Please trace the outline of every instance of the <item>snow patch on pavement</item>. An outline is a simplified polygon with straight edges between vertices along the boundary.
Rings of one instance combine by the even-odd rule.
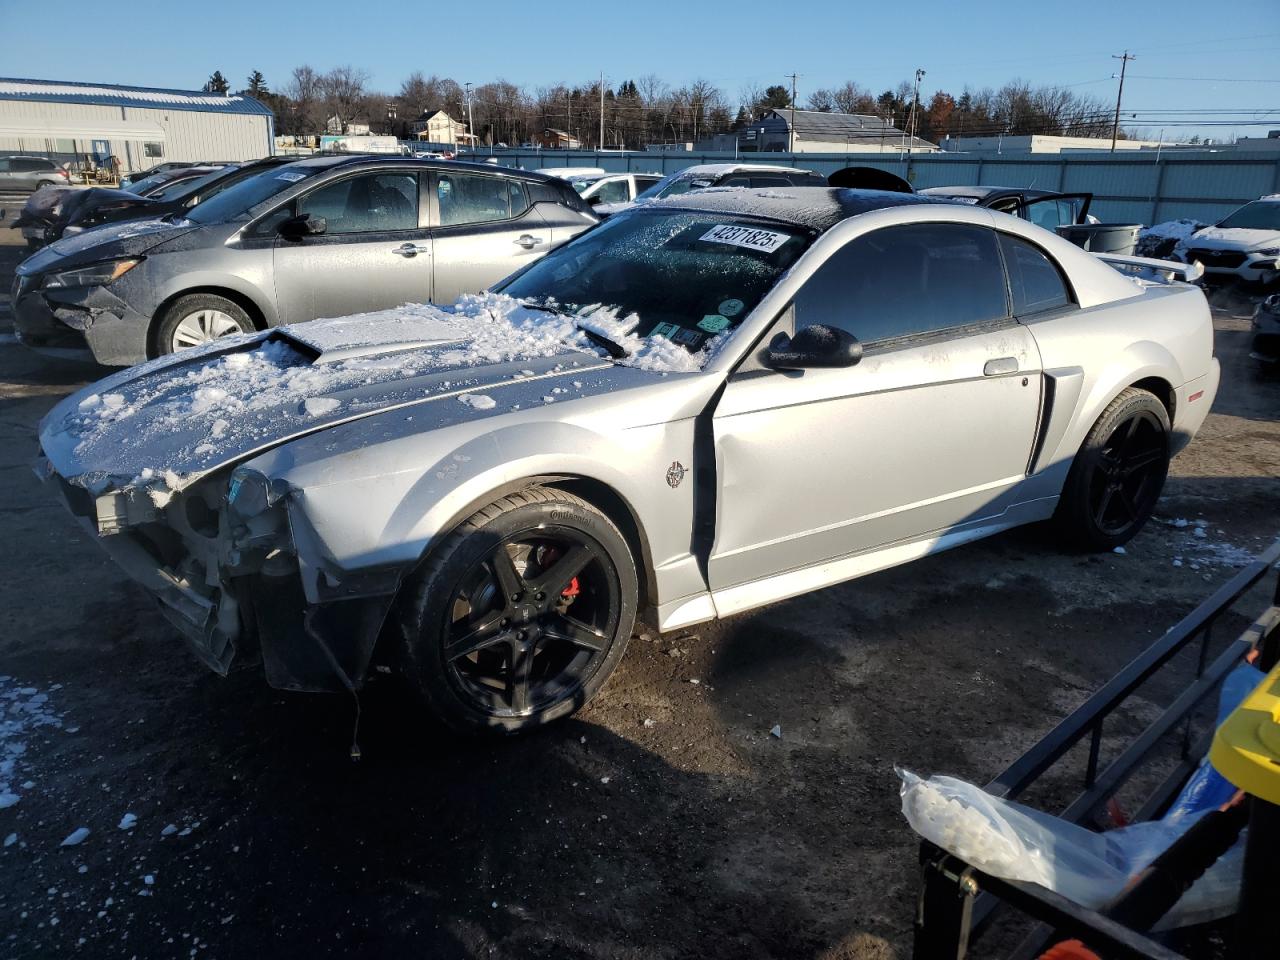
[[[18,769],[24,765],[29,741],[37,728],[46,727],[62,728],[62,717],[49,705],[49,694],[34,686],[21,686],[12,676],[0,676],[0,810],[14,805],[21,799],[16,782]],[[21,789],[28,789],[35,784],[29,779],[22,782]]]

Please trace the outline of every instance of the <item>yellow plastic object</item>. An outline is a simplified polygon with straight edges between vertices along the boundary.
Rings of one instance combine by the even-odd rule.
[[[1251,795],[1280,805],[1280,664],[1277,665],[1257,687],[1225,720],[1216,731],[1210,752],[1210,760],[1215,769],[1233,785]]]

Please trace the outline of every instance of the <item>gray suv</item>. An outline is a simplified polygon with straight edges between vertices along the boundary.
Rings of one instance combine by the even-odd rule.
[[[68,172],[51,159],[40,157],[18,156],[0,157],[0,191],[32,192],[50,186],[70,186],[70,178]]]
[[[106,225],[60,240],[20,264],[13,293],[17,337],[37,351],[94,360],[107,365],[128,365],[223,336],[283,324],[394,307],[407,302],[453,303],[461,294],[483,290],[598,222],[587,205],[566,182],[538,174],[473,164],[394,157],[325,156],[271,168],[184,212],[157,219]]]

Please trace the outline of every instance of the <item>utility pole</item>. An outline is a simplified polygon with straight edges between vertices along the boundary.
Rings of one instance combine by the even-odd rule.
[[[476,144],[476,140],[474,132],[474,124],[473,113],[471,103],[471,93],[473,85],[471,82],[464,83],[466,95],[466,102],[468,118],[468,132],[470,136],[470,145],[473,153],[475,152]]]
[[[604,95],[604,75],[602,70],[600,76],[600,123],[599,144],[598,149],[603,150],[605,132],[604,109],[605,96]]]
[[[918,112],[920,82],[927,72],[923,69],[917,68],[915,72],[915,80],[911,116],[908,125],[909,130],[907,144],[907,162],[909,170],[912,144],[915,134],[916,117]]]
[[[1128,61],[1136,59],[1136,56],[1130,56],[1126,49],[1122,56],[1111,55],[1113,59],[1121,59],[1122,63],[1118,89],[1110,152],[1115,153],[1118,129],[1126,67]]]
[[[795,124],[795,112],[796,88],[797,74],[788,75],[792,82],[790,109],[790,118],[789,131],[788,152],[794,154]]]

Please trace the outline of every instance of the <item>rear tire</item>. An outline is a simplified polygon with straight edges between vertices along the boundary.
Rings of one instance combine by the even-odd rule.
[[[508,495],[481,509],[449,535],[402,588],[400,604],[401,652],[406,674],[432,715],[460,734],[513,734],[574,713],[597,693],[623,656],[634,623],[638,599],[638,574],[625,538],[607,516],[580,498],[556,489],[533,487]]]
[[[1087,435],[1072,464],[1055,517],[1063,537],[1076,548],[1092,551],[1108,551],[1131,540],[1152,515],[1166,479],[1170,457],[1170,420],[1162,401],[1148,391],[1131,387],[1121,392],[1105,409]]]
[[[157,356],[173,353],[179,350],[203,344],[224,336],[254,332],[257,328],[246,311],[233,301],[215,294],[200,293],[180,296],[159,316],[154,326],[153,341],[153,353]]]

